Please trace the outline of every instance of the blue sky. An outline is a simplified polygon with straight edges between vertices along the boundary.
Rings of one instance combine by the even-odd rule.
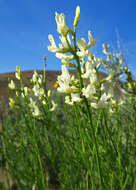
[[[21,70],[43,69],[43,55],[47,55],[47,70],[57,70],[61,68],[61,62],[55,56],[55,54],[48,52],[47,47],[50,44],[48,38],[48,34],[52,33],[56,41],[57,41],[59,35],[57,32],[57,28],[55,20],[55,12],[64,13],[66,17],[66,22],[68,26],[72,27],[75,14],[75,10],[77,5],[79,5],[81,11],[80,20],[77,31],[79,37],[83,37],[87,38],[88,29],[89,31],[90,29],[94,37],[98,39],[97,41],[97,45],[93,48],[93,52],[97,55],[101,55],[102,47],[102,43],[108,43],[117,50],[117,35],[115,31],[117,29],[121,40],[122,50],[125,55],[130,68],[135,69],[136,51],[136,0],[68,0],[70,1],[55,0],[0,0],[0,69],[0,73],[15,71],[16,65],[20,66]]]

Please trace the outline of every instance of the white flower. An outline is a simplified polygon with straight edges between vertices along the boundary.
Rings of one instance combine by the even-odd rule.
[[[37,84],[35,85],[34,85],[33,89],[34,95],[40,98],[40,97],[44,96],[44,89],[38,86],[40,85]]]
[[[76,27],[79,21],[80,15],[80,7],[78,5],[76,8],[76,13],[73,26]]]
[[[78,43],[78,49],[79,47],[80,51],[86,50],[87,48],[86,42],[84,38],[80,38],[82,39],[78,40],[77,45]]]
[[[51,94],[51,90],[48,90],[47,95],[48,98],[50,98]]]
[[[94,85],[97,81],[97,77],[95,72],[92,72],[90,76],[90,84]]]
[[[64,14],[60,14],[56,13],[55,18],[57,25],[57,29],[58,33],[63,34],[61,35],[66,36],[69,31],[69,29],[66,24],[65,21],[65,15]]]
[[[82,100],[82,98],[80,98],[80,94],[78,93],[71,93],[71,99],[70,96],[66,96],[65,99],[65,103],[71,105],[72,105],[76,102],[81,102]]]
[[[34,117],[40,118],[41,114],[40,110],[39,110],[38,106],[35,106],[33,111],[32,114]]]
[[[51,46],[48,46],[48,50],[52,52],[56,52],[58,49],[54,40],[53,36],[50,34],[49,33],[48,38],[51,44]]]
[[[28,87],[24,87],[23,92],[21,94],[23,98],[25,98],[23,97],[28,95]]]
[[[45,105],[48,103],[44,100],[42,100],[42,104]]]
[[[42,79],[43,81],[42,77],[44,77],[42,75],[37,73],[37,71],[34,71],[31,81],[34,83],[37,83],[42,84]]]
[[[82,100],[82,98],[80,98],[80,94],[78,93],[71,93],[71,98],[72,102],[81,102]]]
[[[19,80],[21,80],[21,76],[22,78],[21,73],[19,66],[16,66],[16,71],[18,72],[15,73],[15,77]]]
[[[107,96],[105,92],[101,97],[99,101],[97,102],[99,103],[91,103],[91,106],[97,109],[99,108],[103,108],[101,109],[106,108],[107,108],[107,107],[109,104],[109,100],[110,96],[108,94]]]
[[[96,89],[95,89],[94,85],[90,84],[85,88],[85,86],[82,90],[82,92],[85,97],[90,99],[93,98],[94,94],[96,93]]]
[[[32,187],[32,190],[35,190],[35,183]]]
[[[94,65],[93,61],[90,60],[89,59],[85,65],[85,70],[86,72],[82,74],[82,77],[87,79],[88,78],[92,78],[92,77],[96,78],[96,72],[94,68],[95,65]]]
[[[74,58],[74,56],[72,55],[67,55],[63,53],[56,53],[56,57],[60,59],[69,60],[73,60]]]
[[[71,105],[73,105],[73,102],[71,101],[69,96],[66,96],[65,99],[65,103]]]
[[[57,105],[52,99],[51,104],[52,102],[52,108],[50,110],[51,112],[55,110],[57,106]]]
[[[96,44],[96,39],[93,38],[91,32],[92,31],[88,31],[88,37],[89,43],[88,41],[87,49],[88,49]]]
[[[76,89],[77,91],[77,88],[73,86],[72,85],[72,81],[74,78],[70,76],[69,72],[64,64],[63,66],[62,64],[62,73],[59,77],[58,75],[57,81],[58,80],[59,87],[57,89],[59,92],[64,93],[70,93],[75,91]]]
[[[89,54],[87,47],[86,42],[84,38],[80,38],[82,39],[78,40],[77,45],[78,43],[78,47],[80,51],[77,52],[77,55],[81,57],[83,57],[88,56],[88,52]]]
[[[69,44],[70,45],[72,49],[71,42],[69,35],[65,36],[66,37],[62,36],[58,37],[60,38],[61,42],[65,48],[69,48]]]
[[[38,78],[38,83],[41,84],[42,84],[43,80],[42,75],[39,75]]]
[[[12,79],[8,85],[9,88],[13,90],[15,89],[15,84],[13,80]]]
[[[36,106],[36,102],[31,98],[30,99],[30,104],[29,105],[31,109],[32,113],[33,116],[39,119],[41,118],[41,113],[37,105]]]
[[[77,52],[77,55],[83,57],[88,56],[89,52],[88,49],[93,46],[95,45],[96,41],[96,39],[93,39],[90,31],[88,31],[88,39],[89,41],[87,45],[86,42],[84,38],[80,38],[82,39],[78,40],[77,45],[78,43],[78,47],[80,51]]]
[[[30,105],[29,103],[30,108],[33,108],[36,104],[32,98],[28,99],[30,100]]]
[[[48,46],[48,50],[55,53],[65,53],[69,52],[69,48],[63,48],[62,44],[59,44],[59,48],[57,48],[57,47],[54,40],[53,36],[50,34],[49,33],[48,37],[51,44],[52,45]]]
[[[34,72],[31,80],[35,83],[36,81],[37,83],[38,75],[38,74],[35,70]]]

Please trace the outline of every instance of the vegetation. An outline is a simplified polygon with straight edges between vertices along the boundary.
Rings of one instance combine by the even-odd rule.
[[[9,79],[9,85],[10,93],[8,114],[2,122],[2,128],[0,134],[0,153],[1,167],[3,167],[7,177],[5,183],[1,180],[0,189],[43,190],[102,190],[136,190],[136,149],[135,145],[136,137],[136,105],[136,100],[135,96],[136,88],[136,84],[132,77],[131,73],[123,64],[123,60],[120,54],[110,51],[109,45],[103,45],[103,51],[106,58],[96,58],[92,53],[90,48],[95,45],[96,41],[92,36],[90,30],[88,33],[89,42],[87,44],[84,38],[76,41],[76,30],[80,16],[80,9],[78,5],[76,11],[76,15],[74,21],[73,30],[66,25],[64,14],[60,14],[56,13],[57,30],[60,35],[61,44],[57,47],[53,37],[50,33],[49,38],[51,45],[47,47],[49,51],[56,53],[56,57],[62,60],[62,72],[57,76],[57,80],[54,85],[55,91],[48,90],[47,85],[46,58],[44,56],[44,73],[39,73],[35,71],[30,81],[31,85],[28,86],[24,83],[22,73],[17,65],[15,76],[18,83],[15,83],[13,79]],[[122,76],[126,76],[126,82],[118,86],[118,95],[114,88],[117,82]],[[103,67],[107,73],[106,78],[101,78],[99,72]],[[76,70],[77,76],[68,70],[68,67]]]

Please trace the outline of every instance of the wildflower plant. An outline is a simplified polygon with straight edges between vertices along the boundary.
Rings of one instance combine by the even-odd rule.
[[[18,108],[22,106],[25,108],[26,104],[27,104],[33,117],[37,118],[38,119],[42,119],[43,117],[42,110],[43,112],[43,110],[45,106],[48,110],[49,111],[54,111],[57,105],[54,101],[54,100],[49,101],[51,93],[50,91],[46,92],[46,88],[44,85],[44,75],[38,74],[37,71],[34,71],[32,78],[31,77],[30,81],[32,85],[32,88],[31,88],[24,86],[23,81],[22,74],[20,69],[18,65],[17,68],[17,70],[15,74],[16,80],[17,78],[20,82],[20,86],[18,89],[15,85],[14,81],[9,79],[10,81],[8,87],[15,93],[16,97],[15,99],[12,97],[9,98],[10,101],[9,102],[10,107],[14,108]],[[21,97],[21,101],[20,99]]]
[[[92,36],[91,31],[88,31],[88,42],[84,38],[78,39],[76,31],[80,18],[80,7],[77,6],[73,24],[73,28],[67,26],[64,13],[56,13],[55,18],[59,35],[60,43],[56,45],[53,35],[48,36],[50,43],[48,50],[54,53],[58,59],[62,62],[61,73],[57,78],[57,82],[53,85],[55,89],[54,92],[46,88],[46,58],[44,55],[44,68],[43,75],[35,71],[30,81],[31,86],[24,85],[23,80],[23,74],[17,65],[15,76],[20,85],[17,85],[14,80],[9,79],[9,88],[12,93],[9,99],[9,103],[11,114],[7,118],[3,124],[3,132],[2,139],[4,149],[3,154],[8,166],[6,169],[17,182],[20,189],[42,189],[83,190],[98,189],[103,190],[108,189],[112,190],[117,189],[129,189],[136,190],[136,174],[135,160],[136,151],[135,146],[136,120],[135,113],[136,109],[135,88],[135,83],[129,70],[124,68],[122,56],[116,52],[111,52],[108,45],[103,45],[104,58],[97,57],[92,53],[91,49],[96,43],[96,39]],[[126,85],[118,86],[123,95],[117,98],[114,88],[115,83],[121,78],[125,72],[127,81]],[[100,78],[100,72],[103,67],[107,73],[105,78]],[[72,68],[74,72],[69,71]]]
[[[55,17],[57,25],[57,30],[60,35],[59,39],[60,39],[61,43],[57,46],[53,37],[51,34],[48,35],[51,45],[48,46],[48,50],[56,54],[56,57],[62,61],[62,73],[57,79],[56,85],[57,91],[65,95],[65,103],[71,105],[75,106],[82,102],[83,103],[78,105],[81,107],[84,105],[86,111],[85,111],[88,122],[91,126],[92,140],[94,144],[95,152],[97,167],[100,179],[100,182],[103,187],[104,184],[101,166],[100,151],[99,153],[98,143],[95,130],[94,125],[92,118],[92,113],[93,109],[109,109],[110,113],[114,112],[118,106],[121,106],[123,102],[119,99],[118,102],[114,96],[114,92],[112,88],[116,80],[118,80],[121,76],[123,67],[123,63],[121,55],[115,52],[114,53],[110,53],[107,45],[103,45],[103,52],[107,55],[107,59],[96,58],[93,54],[90,48],[96,44],[96,39],[92,37],[91,31],[88,31],[88,44],[84,38],[77,40],[76,34],[76,30],[80,17],[80,9],[79,5],[76,9],[76,13],[73,25],[73,29],[67,26],[65,22],[65,18],[64,14],[60,14],[56,13],[56,17]],[[102,65],[108,72],[108,76],[104,79],[100,79],[99,74]],[[73,68],[77,71],[78,79],[71,75],[66,67]],[[112,85],[106,93],[105,85],[108,81]]]
[[[75,102],[79,102],[83,101],[86,102],[86,106],[98,108],[102,108],[106,107],[111,104],[111,106],[113,101],[109,101],[114,97],[114,95],[110,96],[108,91],[106,94],[103,89],[102,91],[105,82],[110,81],[114,82],[116,77],[117,80],[121,76],[122,59],[120,55],[115,52],[113,56],[111,52],[110,54],[107,45],[103,45],[104,52],[107,56],[107,60],[103,59],[97,58],[91,52],[90,48],[96,44],[96,39],[92,37],[91,31],[88,31],[88,44],[84,38],[76,41],[76,30],[80,17],[80,8],[81,7],[77,6],[76,13],[73,25],[73,29],[67,26],[65,22],[65,18],[64,14],[58,14],[57,12],[55,17],[57,25],[57,30],[60,35],[59,38],[61,42],[57,47],[53,36],[50,34],[48,35],[51,45],[48,46],[48,50],[56,54],[57,58],[61,59],[62,63],[63,63],[62,68],[62,74],[58,78],[56,84],[57,89],[60,93],[64,93],[66,97],[64,102],[72,105]],[[102,64],[108,71],[109,76],[104,80],[100,80],[98,74]],[[67,67],[76,69],[78,75],[78,79],[75,79],[75,77],[70,75],[69,71],[68,71]],[[116,76],[115,75],[116,72]]]

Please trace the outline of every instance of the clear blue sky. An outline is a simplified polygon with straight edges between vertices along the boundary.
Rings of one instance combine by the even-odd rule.
[[[117,48],[117,36],[115,30],[116,28],[118,30],[123,46],[124,46],[123,51],[125,51],[127,59],[129,65],[136,69],[135,65],[136,63],[136,0],[67,0],[69,1],[61,0],[0,0],[0,73],[15,71],[16,65],[19,65],[22,70],[43,69],[43,55],[47,55],[47,70],[56,70],[60,69],[61,63],[55,56],[55,54],[48,52],[47,47],[49,45],[48,36],[51,33],[57,41],[59,35],[56,30],[57,29],[55,19],[55,12],[64,13],[66,17],[66,22],[68,26],[72,27],[73,22],[75,14],[75,9],[78,4],[80,6],[81,14],[80,20],[77,32],[79,33],[79,37],[83,37],[87,38],[87,34],[88,30],[91,30],[94,37],[98,39],[96,47],[92,49],[96,55],[101,55],[101,47],[102,43],[107,43],[111,44],[115,48]],[[130,56],[128,50],[132,52]]]

